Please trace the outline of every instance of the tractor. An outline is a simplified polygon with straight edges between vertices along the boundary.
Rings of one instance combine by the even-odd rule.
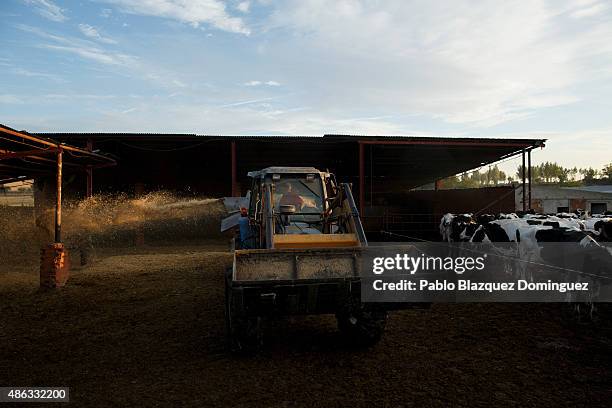
[[[262,344],[261,318],[275,318],[293,315],[332,314],[336,316],[339,329],[349,341],[364,346],[373,345],[380,339],[386,324],[387,312],[372,304],[362,303],[360,293],[360,258],[368,244],[349,183],[337,184],[334,174],[309,167],[270,167],[247,173],[252,183],[249,192],[242,202],[244,207],[223,221],[222,230],[233,229],[233,266],[225,272],[225,311],[228,340],[232,352],[255,353]]]

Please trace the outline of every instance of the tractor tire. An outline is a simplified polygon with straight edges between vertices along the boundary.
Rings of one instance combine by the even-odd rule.
[[[233,353],[247,355],[255,354],[261,348],[262,342],[261,317],[251,317],[241,316],[234,308],[232,299],[231,282],[231,274],[232,268],[227,268],[225,276],[225,318],[227,342],[229,350]]]
[[[591,325],[597,322],[600,318],[599,313],[600,315],[599,305],[595,303],[577,302],[571,303],[563,304],[562,317],[565,323],[570,326],[583,325]]]
[[[367,347],[375,345],[381,338],[385,328],[387,320],[387,312],[381,311],[368,310],[363,308],[359,308],[346,312],[341,312],[336,315],[339,330],[346,338],[352,344],[359,347]]]

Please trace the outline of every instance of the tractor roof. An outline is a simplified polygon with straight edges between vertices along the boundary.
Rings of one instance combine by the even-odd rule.
[[[264,169],[257,171],[252,171],[248,173],[248,176],[254,178],[264,176],[268,174],[318,174],[322,172],[313,167],[290,167],[274,166],[272,167],[268,167]]]

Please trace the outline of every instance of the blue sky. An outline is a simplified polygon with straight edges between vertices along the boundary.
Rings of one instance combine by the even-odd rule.
[[[86,1],[32,0],[5,0],[0,3],[0,123],[31,131],[60,131],[182,132],[208,134],[319,134],[332,133],[482,137],[548,137],[548,147],[534,154],[534,163],[550,160],[571,166],[600,168],[612,159],[612,3],[598,0],[439,2],[424,1],[294,0],[100,0]],[[508,162],[503,168],[515,168],[517,162]]]

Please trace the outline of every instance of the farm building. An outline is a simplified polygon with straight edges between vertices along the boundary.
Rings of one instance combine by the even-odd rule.
[[[535,185],[531,188],[532,194],[532,207],[536,212],[547,213],[551,213],[572,212],[579,209],[587,211],[593,214],[601,214],[612,210],[612,186],[601,185],[595,186],[569,187],[565,187],[542,185]],[[516,190],[515,204],[517,209],[521,208],[522,204],[522,190]]]
[[[203,195],[214,197],[243,195],[249,189],[247,171],[275,165],[288,166],[311,166],[336,173],[338,181],[351,183],[367,232],[374,234],[385,226],[390,230],[404,230],[408,221],[409,229],[426,235],[435,231],[440,211],[472,211],[481,209],[491,211],[513,211],[514,203],[508,188],[478,189],[470,192],[458,191],[409,192],[413,188],[456,174],[518,155],[530,164],[532,150],[543,147],[545,140],[537,139],[450,138],[397,136],[327,135],[321,136],[215,136],[188,134],[84,133],[40,133],[39,137],[76,146],[88,151],[102,152],[116,160],[116,166],[77,172],[64,180],[64,190],[67,197],[80,197],[99,192],[124,192],[137,195],[151,191],[167,190],[184,195]],[[54,184],[54,179],[40,175],[36,188],[44,189],[45,184]],[[524,183],[525,195],[525,209],[529,207],[528,183]]]

